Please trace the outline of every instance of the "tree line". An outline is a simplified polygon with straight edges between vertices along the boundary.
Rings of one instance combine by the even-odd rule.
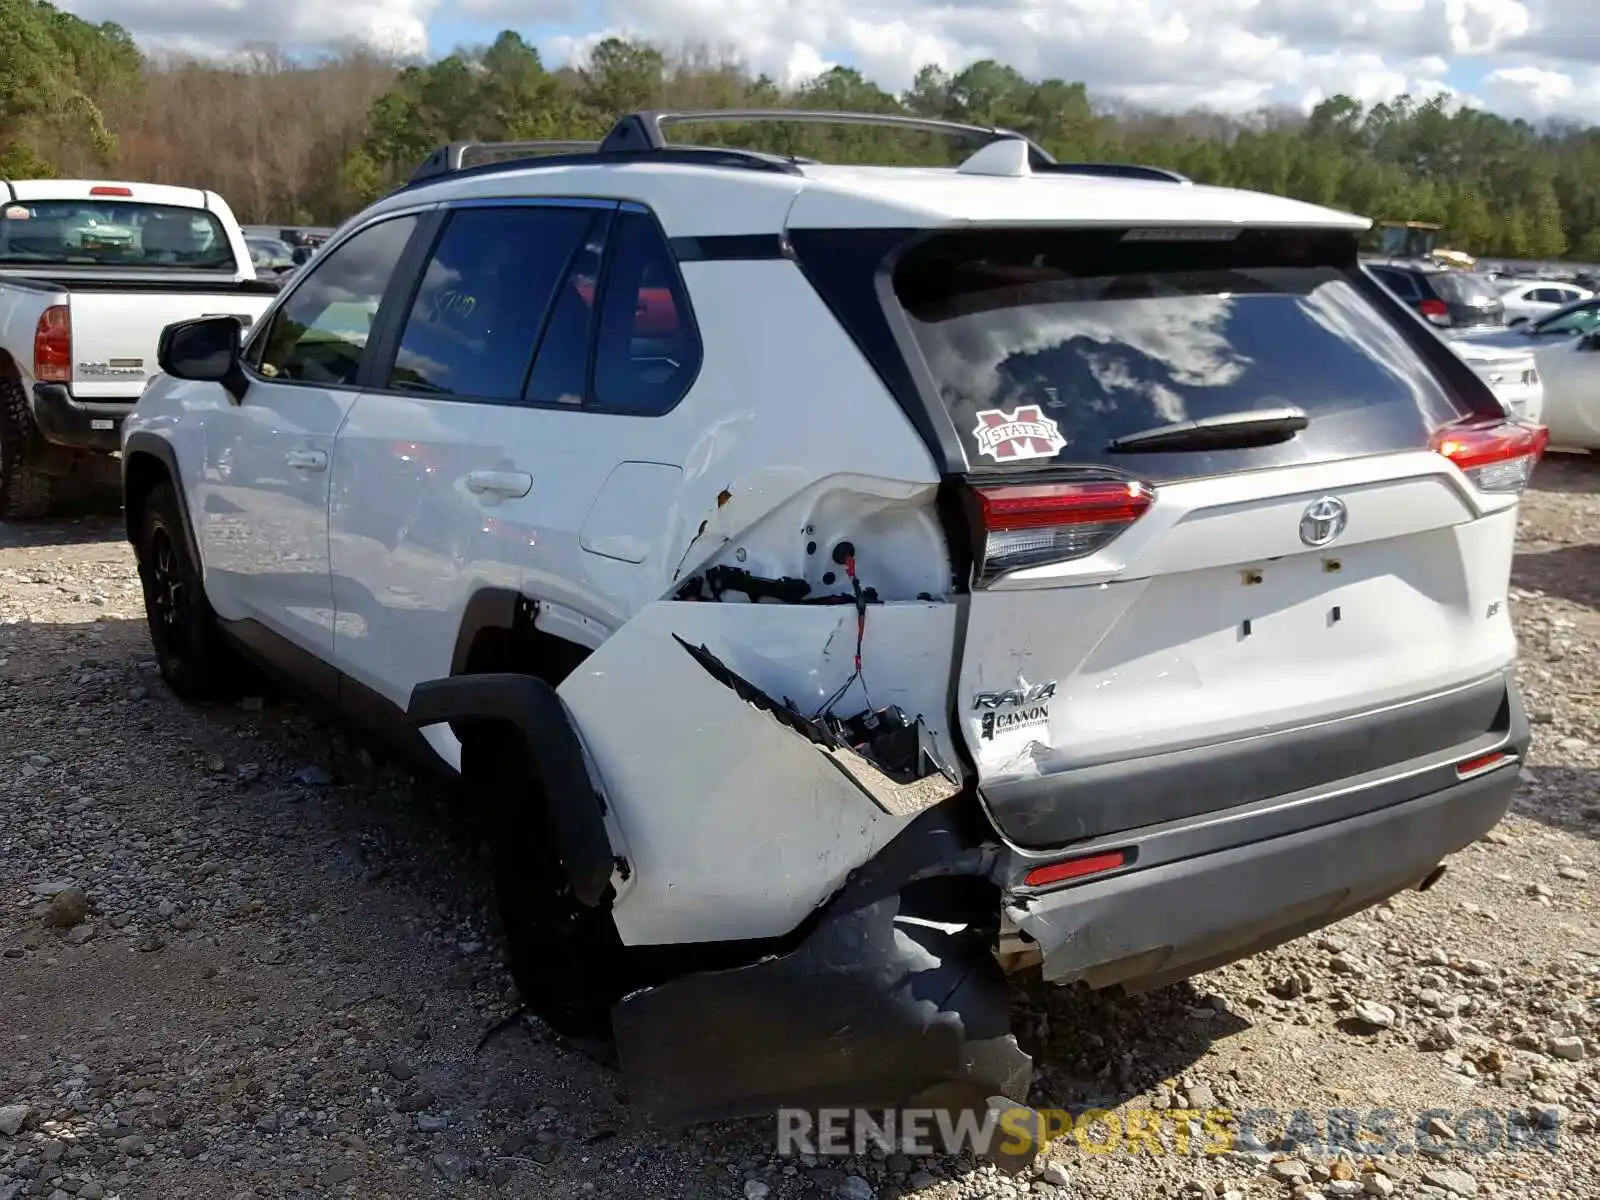
[[[1159,113],[1096,102],[1082,82],[1032,79],[989,59],[953,73],[928,65],[900,95],[886,91],[850,68],[834,68],[794,89],[748,71],[734,56],[609,38],[580,65],[550,69],[517,33],[505,31],[488,47],[463,48],[431,63],[400,63],[357,48],[336,47],[311,60],[257,47],[221,61],[143,55],[121,26],[88,23],[41,0],[0,0],[0,177],[98,175],[215,188],[246,222],[333,224],[404,179],[431,150],[443,142],[600,138],[619,113],[644,108],[804,107],[932,117],[1023,130],[1061,159],[1139,162],[1168,167],[1202,182],[1264,190],[1384,219],[1442,224],[1448,244],[1483,256],[1600,261],[1600,130],[1572,122],[1535,124],[1406,94],[1371,106],[1337,95],[1306,113],[1269,109],[1237,119],[1207,112]],[[949,163],[971,148],[943,137],[872,128],[775,125],[685,127],[673,139],[738,145],[846,162]]]

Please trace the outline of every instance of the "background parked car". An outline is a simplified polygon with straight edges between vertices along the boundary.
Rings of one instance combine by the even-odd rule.
[[[280,239],[257,235],[247,235],[245,240],[250,252],[252,263],[259,277],[268,278],[284,275],[294,270],[299,264],[293,248]]]
[[[1487,326],[1498,327],[1505,324],[1505,305],[1489,276],[1421,264],[1368,263],[1369,270],[1396,295],[1435,325],[1454,328]]]
[[[1549,314],[1573,302],[1590,298],[1594,294],[1591,290],[1572,284],[1543,280],[1518,280],[1500,281],[1500,296],[1505,309],[1506,325],[1513,326]]]
[[[1464,355],[1470,362],[1479,348],[1531,349],[1543,393],[1544,404],[1541,421],[1549,430],[1552,449],[1600,451],[1600,340],[1600,296],[1592,296],[1510,329],[1454,331],[1447,336],[1459,349],[1472,348]]]

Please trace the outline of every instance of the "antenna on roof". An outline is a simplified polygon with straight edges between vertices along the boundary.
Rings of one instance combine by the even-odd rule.
[[[1010,138],[992,142],[980,148],[961,163],[958,172],[963,174],[1008,177],[1025,177],[1032,174],[1031,164],[1032,148],[1028,142],[1020,138]]]

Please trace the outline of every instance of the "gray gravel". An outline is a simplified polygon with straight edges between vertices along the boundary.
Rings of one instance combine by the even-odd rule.
[[[0,529],[0,1198],[487,1197],[930,1197],[1400,1197],[1600,1195],[1595,1123],[1600,1107],[1600,933],[1593,880],[1600,871],[1600,730],[1595,726],[1600,634],[1600,464],[1558,457],[1542,466],[1526,504],[1512,602],[1537,740],[1512,817],[1454,861],[1440,884],[1260,957],[1153,995],[1121,1000],[1017,989],[1017,1021],[1041,1059],[1035,1104],[1170,1113],[1179,1109],[1395,1109],[1406,1141],[1420,1122],[1430,1152],[1380,1159],[1285,1148],[1281,1121],[1255,1124],[1259,1153],[1101,1155],[1068,1138],[1019,1180],[963,1158],[776,1159],[770,1122],[752,1121],[668,1135],[635,1128],[618,1076],[533,1023],[515,1021],[478,1043],[514,1010],[470,814],[279,700],[201,711],[176,703],[155,675],[129,552],[112,517]],[[1520,1129],[1556,1129],[1560,1152],[1473,1153],[1470,1109],[1485,1109]]]

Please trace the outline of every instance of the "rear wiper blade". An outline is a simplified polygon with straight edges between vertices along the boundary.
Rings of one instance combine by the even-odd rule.
[[[1106,452],[1141,452],[1238,449],[1269,445],[1287,441],[1309,426],[1310,418],[1299,408],[1287,406],[1274,409],[1244,411],[1162,426],[1117,438],[1106,446]]]

